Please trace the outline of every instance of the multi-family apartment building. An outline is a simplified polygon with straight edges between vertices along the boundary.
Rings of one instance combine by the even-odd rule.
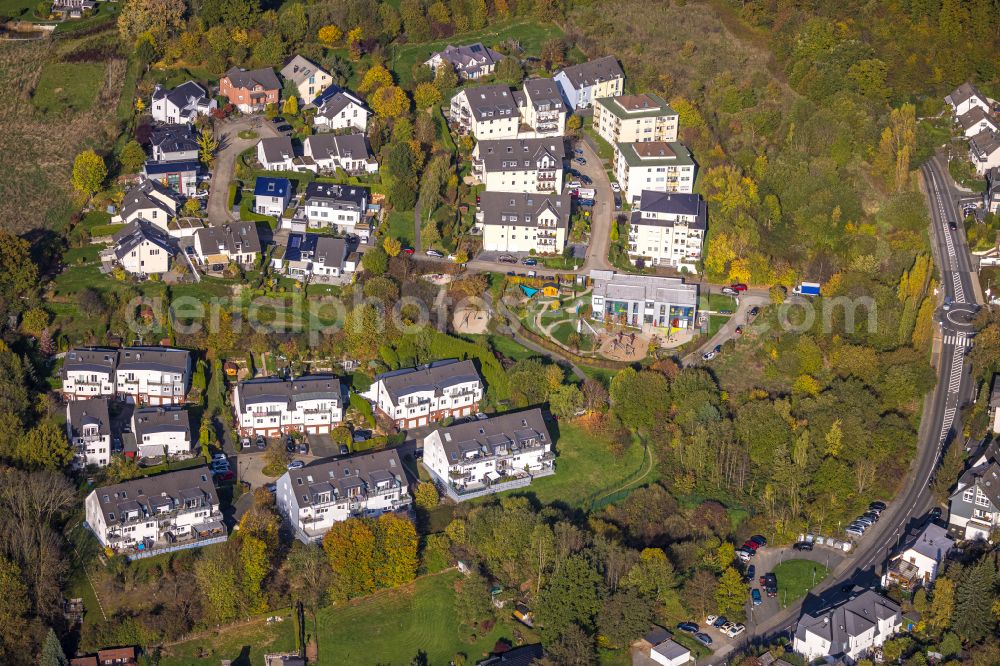
[[[179,405],[185,402],[191,374],[191,359],[188,351],[164,347],[127,347],[118,351],[115,369],[115,392],[119,400],[135,404],[164,405]]]
[[[258,261],[262,248],[255,221],[236,221],[199,229],[194,233],[194,257],[203,266],[214,267],[234,263],[244,267],[251,267]]]
[[[318,131],[355,130],[363,134],[366,130],[368,119],[371,113],[361,99],[348,91],[330,89],[314,101],[317,109],[313,122]]]
[[[433,53],[425,63],[436,76],[439,67],[450,67],[454,69],[461,79],[467,80],[480,78],[493,73],[496,65],[502,58],[501,54],[485,46],[481,43],[458,46],[449,45],[441,51]]]
[[[476,413],[483,394],[483,383],[471,360],[459,361],[452,359],[435,362],[424,366],[393,371],[378,375],[372,385],[361,395],[372,403],[377,411],[391,419],[400,428],[413,428],[430,424],[447,417],[461,417]]]
[[[688,149],[679,142],[654,142],[620,143],[614,145],[614,176],[621,186],[624,199],[632,204],[647,190],[665,192],[689,193],[693,191],[696,169],[696,165]]]
[[[534,252],[544,254],[561,253],[566,245],[571,209],[571,200],[569,194],[514,193],[485,191],[481,194],[476,219],[482,230],[483,249],[487,251],[514,252]]]
[[[509,87],[503,84],[495,84],[463,89],[452,98],[450,109],[450,119],[460,132],[474,135],[477,140],[514,138],[519,135],[520,115],[517,100]]]
[[[890,559],[882,579],[882,586],[898,585],[904,589],[914,589],[918,586],[929,587],[934,583],[944,561],[954,544],[953,539],[949,537],[946,528],[931,522],[915,533],[908,536]]]
[[[277,104],[280,98],[281,84],[272,68],[264,68],[250,71],[235,67],[227,71],[220,80],[220,95],[225,97],[243,113],[251,113],[263,111],[268,104]]]
[[[563,186],[563,163],[566,155],[563,141],[559,138],[530,138],[524,139],[513,138],[497,140],[480,140],[472,152],[472,174],[486,186],[486,191],[507,192],[548,192],[561,193]]]
[[[69,401],[67,405],[67,436],[73,452],[72,466],[76,469],[81,469],[89,465],[105,467],[110,461],[112,437],[108,397]]]
[[[501,414],[487,419],[480,419],[436,429],[423,439],[423,462],[438,486],[456,501],[530,484],[533,477],[553,474],[555,456],[552,450],[552,444],[541,410],[537,408],[521,412]]]
[[[135,455],[139,458],[159,458],[165,456],[182,456],[192,453],[192,432],[190,416],[186,409],[177,407],[147,407],[134,409],[131,422],[131,433],[135,441]],[[126,446],[126,454],[131,454],[130,447]]]
[[[336,231],[344,231],[360,223],[367,213],[369,194],[367,188],[357,186],[312,182],[307,185],[303,205],[305,216],[310,227],[331,227]]]
[[[900,629],[902,622],[901,608],[897,603],[871,590],[867,590],[833,607],[811,614],[806,613],[801,616],[797,624],[794,636],[793,649],[810,663],[814,660],[827,658],[840,659],[852,664],[878,649]]]
[[[161,550],[195,547],[226,540],[226,532],[217,492],[208,467],[198,467],[130,480],[126,482],[98,487],[89,494],[85,501],[86,525],[95,535],[102,546],[130,558],[152,555]]]
[[[662,97],[652,93],[635,95],[626,95],[599,99],[594,101],[593,126],[599,135],[612,145],[619,143],[660,142],[672,142],[677,140],[679,116]]]
[[[560,137],[564,135],[567,116],[567,108],[557,83],[551,78],[529,79],[523,83],[522,91],[515,93],[521,119],[520,137]]]
[[[313,100],[332,84],[333,80],[331,75],[313,62],[300,55],[294,55],[280,71],[282,78],[294,84],[303,103],[307,103]]]
[[[698,194],[676,194],[651,191],[644,191],[629,219],[628,253],[631,261],[637,264],[672,267],[694,271],[702,255],[702,248],[707,228],[707,215],[705,203]]]
[[[144,219],[138,218],[113,235],[113,245],[100,253],[102,262],[108,261],[119,266],[129,274],[141,277],[164,274],[170,270],[170,263],[177,250],[174,240],[158,226]]]
[[[289,380],[274,378],[257,379],[240,382],[233,388],[233,400],[238,431],[244,437],[262,436],[275,437],[292,432],[317,433],[328,433],[343,421],[343,390],[339,377],[324,375],[315,375]]]
[[[302,468],[288,471],[276,482],[276,503],[278,510],[301,541],[307,543],[321,540],[334,524],[352,517],[375,517],[383,513],[408,510],[412,501],[405,473],[396,450],[391,449],[342,458],[316,461]]]
[[[379,166],[363,133],[346,134],[333,134],[327,133],[308,136],[303,143],[304,161],[308,168],[311,159],[317,171],[333,173],[340,169],[350,174],[377,173]]]
[[[113,397],[115,393],[115,368],[117,361],[117,349],[82,348],[67,350],[60,372],[62,382],[61,393],[65,400],[84,400],[103,397]]]
[[[602,322],[610,322],[632,327],[654,330],[666,328],[683,330],[693,328],[697,320],[698,287],[694,284],[686,284],[680,278],[625,274],[611,271],[593,270],[590,275],[593,282],[592,299],[592,318]]]
[[[616,59],[612,56],[608,56],[560,69],[553,77],[560,87],[570,109],[590,107],[596,99],[619,96],[624,93],[624,72]]]

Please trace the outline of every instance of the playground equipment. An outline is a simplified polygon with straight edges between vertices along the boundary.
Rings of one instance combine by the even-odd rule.
[[[540,290],[535,288],[528,287],[524,285],[519,285],[525,295],[529,298],[533,298]]]

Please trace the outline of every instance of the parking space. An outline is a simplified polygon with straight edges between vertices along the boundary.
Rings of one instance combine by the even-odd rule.
[[[330,434],[308,434],[306,437],[309,449],[309,455],[302,458],[324,458],[336,456],[340,454],[338,445],[334,443]]]

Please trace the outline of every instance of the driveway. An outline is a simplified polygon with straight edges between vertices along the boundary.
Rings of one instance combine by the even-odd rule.
[[[279,135],[272,123],[262,117],[252,116],[242,116],[237,118],[219,121],[215,126],[215,136],[219,144],[213,167],[213,174],[207,210],[209,222],[215,226],[235,219],[228,208],[228,193],[234,174],[236,160],[242,152],[256,145],[260,138],[275,137]],[[260,137],[255,139],[242,139],[238,137],[239,132],[251,129],[255,130]]]
[[[609,270],[613,268],[608,260],[611,224],[614,214],[614,196],[605,166],[592,146],[585,139],[572,143],[572,149],[582,149],[586,165],[580,165],[573,161],[580,156],[572,152],[570,166],[594,181],[590,187],[596,190],[595,204],[592,213],[590,241],[583,268],[585,274],[594,269]]]

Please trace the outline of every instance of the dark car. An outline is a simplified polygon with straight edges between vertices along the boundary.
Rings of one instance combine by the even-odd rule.
[[[750,565],[747,567],[746,576],[747,580],[750,581],[754,580],[755,576],[756,568],[755,570],[755,565]]]
[[[759,315],[759,307],[755,306],[750,309],[749,314],[750,317],[755,317]]]
[[[759,589],[753,588],[751,592],[752,601],[753,605],[757,606],[762,604],[762,596]]]
[[[525,258],[522,263],[526,266],[536,266],[538,262],[537,261],[536,259],[532,258]]]
[[[593,183],[592,179],[588,176],[581,174],[580,177],[581,180],[584,184],[589,185]]]
[[[939,519],[942,514],[942,509],[939,507],[933,507],[929,514],[929,519],[933,521]]]
[[[286,119],[282,116],[277,116],[272,119],[272,123],[277,124],[284,123]]]
[[[761,535],[752,535],[749,540],[755,543],[760,547],[765,547],[767,543],[766,538]]]
[[[711,646],[713,642],[711,637],[704,633],[695,633],[694,638],[704,645],[707,646]]]
[[[303,442],[299,444],[298,449],[298,453],[301,454],[308,454],[309,449],[308,448],[308,444],[305,442]]]
[[[793,545],[793,549],[799,551],[813,551],[813,544],[809,542],[798,542]]]
[[[349,453],[349,449],[347,445],[342,444],[341,446],[340,444],[340,455],[346,455]]]
[[[884,511],[887,507],[886,503],[879,501],[874,501],[870,503],[869,508],[873,510]]]
[[[276,129],[280,132],[289,132],[293,129],[291,125],[285,124],[283,125],[279,125]]]
[[[723,626],[728,623],[728,619],[724,616],[719,616],[711,625],[718,628]]]
[[[689,622],[682,622],[677,625],[677,628],[682,631],[693,634],[699,632],[699,627],[697,624]]]
[[[870,519],[876,522],[878,521],[880,516],[878,512],[870,511],[863,514],[862,517]]]
[[[949,229],[954,230],[958,229],[957,228],[957,224],[953,221],[949,221],[948,223]]]
[[[735,330],[735,334],[738,335],[742,335],[743,333],[743,327],[741,326],[737,326]]]
[[[285,445],[287,452],[292,453],[296,453],[296,446],[294,440],[290,437],[286,439]]]
[[[215,475],[215,481],[220,483],[225,482],[229,482],[235,479],[235,473],[230,470],[226,470]]]
[[[766,589],[766,593],[769,598],[772,598],[776,597],[777,593],[777,588],[778,587],[775,586],[771,587],[767,587]]]

